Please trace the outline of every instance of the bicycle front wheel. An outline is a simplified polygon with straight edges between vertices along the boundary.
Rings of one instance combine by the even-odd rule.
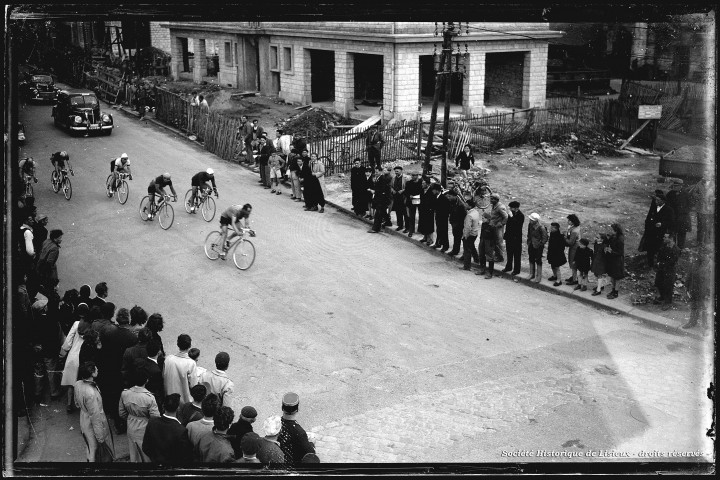
[[[192,205],[191,200],[192,202],[192,189],[189,189],[185,195],[184,206],[187,213],[191,213],[191,209]]]
[[[58,193],[60,185],[59,186],[59,181],[57,172],[53,170],[51,176],[51,180],[52,188],[55,193]]]
[[[106,194],[108,198],[112,198],[113,194],[112,187],[113,175],[111,174],[107,177],[106,182]]]
[[[204,220],[208,222],[212,221],[215,215],[216,211],[216,206],[215,202],[213,198],[209,196],[207,196],[201,207],[201,212]]]
[[[149,195],[148,197],[147,195],[142,198],[139,209],[140,218],[144,221],[147,221],[149,217],[151,205],[150,207]]]
[[[122,180],[120,184],[117,191],[118,196],[118,200],[121,205],[124,205],[127,201],[129,194],[129,186],[126,181]]]
[[[207,257],[212,260],[215,260],[219,258],[219,255],[222,249],[221,240],[222,242],[222,232],[218,231],[213,231],[206,237],[204,245],[204,250]]]
[[[241,270],[247,270],[253,265],[255,258],[255,248],[252,242],[246,239],[240,239],[236,244],[233,250],[233,260],[237,268]]]
[[[174,220],[174,210],[172,206],[166,203],[161,207],[158,213],[158,219],[161,226],[164,230],[168,230],[171,227]]]
[[[72,188],[70,180],[68,177],[65,177],[62,182],[62,189],[65,197],[68,201],[71,199],[72,195]]]

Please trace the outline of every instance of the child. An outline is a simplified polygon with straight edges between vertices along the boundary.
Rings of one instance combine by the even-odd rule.
[[[579,273],[579,281],[577,286],[575,286],[574,290],[586,291],[588,282],[588,273],[591,267],[592,261],[594,254],[593,250],[589,246],[589,240],[586,238],[581,238],[575,256],[575,261],[576,267]]]
[[[664,240],[664,245],[658,250],[656,263],[657,271],[654,285],[658,289],[659,295],[653,302],[655,304],[663,304],[662,310],[667,310],[671,308],[674,290],[674,285],[676,277],[676,265],[681,252],[679,248],[675,245],[675,242],[672,236],[666,234]]]
[[[604,253],[605,246],[607,245],[608,241],[607,235],[604,232],[596,235],[594,243],[594,252],[591,270],[597,279],[597,288],[593,291],[592,296],[596,296],[601,294],[604,288],[606,281],[606,273]]]
[[[556,222],[552,222],[548,245],[547,260],[553,271],[553,275],[547,280],[554,281],[553,286],[556,287],[562,285],[560,270],[561,266],[567,263],[567,259],[565,255],[565,246],[566,248],[565,238],[560,231],[560,225]]]
[[[200,349],[192,347],[188,352],[188,356],[197,363],[197,361],[200,355]],[[197,382],[199,383],[202,375],[207,369],[198,365],[196,367],[196,372]]]
[[[274,188],[270,191],[280,196],[282,193],[279,186],[279,181],[282,176],[282,170],[285,165],[285,162],[279,154],[274,153],[270,156],[269,160],[270,176],[269,174],[271,186],[274,185]]]

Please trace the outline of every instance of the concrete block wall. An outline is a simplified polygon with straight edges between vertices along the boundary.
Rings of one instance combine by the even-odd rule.
[[[193,61],[194,65],[193,72],[193,81],[196,83],[201,83],[207,74],[206,43],[204,39],[193,38],[192,40],[194,49],[194,56]]]
[[[169,28],[161,26],[161,22],[150,22],[150,29],[151,45],[156,48],[160,49],[166,52],[170,53],[172,52],[170,32]]]
[[[466,76],[463,83],[463,115],[478,115],[484,112],[484,98],[485,93],[484,88],[486,79],[485,74],[486,55],[485,52],[474,52],[469,54],[469,58],[466,62]]]
[[[345,51],[335,51],[335,82],[334,105],[335,112],[347,117],[354,109],[354,81],[355,77],[354,66],[354,55]]]

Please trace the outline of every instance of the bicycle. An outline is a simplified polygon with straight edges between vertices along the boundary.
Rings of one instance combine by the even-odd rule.
[[[144,196],[141,201],[139,210],[140,216],[143,221],[147,221],[150,219],[150,215],[157,216],[162,229],[167,230],[171,227],[174,220],[174,211],[172,206],[168,202],[171,196],[164,194],[162,199],[159,204],[150,205],[149,195]]]
[[[250,228],[241,228],[242,235],[237,235],[227,242],[230,244],[226,250],[227,253],[232,252],[233,261],[238,269],[243,270],[247,270],[253,265],[255,258],[255,248],[253,243],[245,236],[252,231]],[[223,250],[222,241],[222,231],[213,231],[206,237],[204,247],[205,253],[208,258],[212,260],[218,259]]]
[[[63,168],[60,175],[58,175],[57,171],[53,169],[51,176],[51,180],[53,191],[57,194],[61,188],[67,201],[70,200],[72,195],[72,188],[70,180],[67,175],[68,171],[67,169]],[[74,177],[74,173],[71,169],[71,173]]]
[[[337,144],[330,147],[327,155],[324,155],[318,158],[325,165],[326,175],[330,176],[334,174],[337,165],[344,166],[352,164],[350,157],[350,148],[342,144]]]
[[[194,206],[197,210],[199,208],[205,221],[210,222],[214,218],[216,211],[216,205],[214,200],[210,194],[212,190],[207,187],[198,190],[194,203]],[[186,212],[191,214],[191,209],[193,206],[191,203],[192,193],[192,188],[186,192],[184,204]]]
[[[113,176],[112,172],[107,178],[106,181],[106,195],[110,198],[115,194],[117,194],[117,199],[120,204],[123,205],[126,203],[129,196],[129,186],[126,179],[130,175],[125,172],[118,172],[118,179],[116,182],[114,192],[112,188]]]

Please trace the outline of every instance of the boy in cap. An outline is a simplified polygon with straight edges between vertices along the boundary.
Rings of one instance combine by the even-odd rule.
[[[257,412],[253,406],[246,406],[241,409],[240,417],[237,422],[232,425],[228,431],[228,434],[232,436],[231,442],[236,458],[242,457],[242,453],[241,442],[244,435],[253,432],[252,423],[256,422]]]
[[[265,433],[265,437],[260,438],[258,442],[258,448],[257,457],[260,462],[266,465],[275,466],[283,465],[285,461],[283,452],[278,441],[278,436],[282,427],[282,422],[280,416],[275,415],[267,418],[263,424],[263,429]]]
[[[278,442],[285,456],[285,464],[289,466],[300,464],[304,456],[308,453],[315,453],[315,448],[309,440],[306,431],[296,422],[296,417],[299,410],[299,396],[295,393],[289,392],[284,395],[282,401],[282,408],[283,414],[281,419],[282,427],[278,437]]]

